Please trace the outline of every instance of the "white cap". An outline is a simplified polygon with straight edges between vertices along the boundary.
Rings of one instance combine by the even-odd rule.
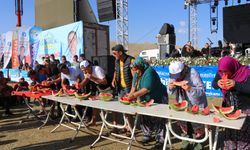
[[[90,65],[88,61],[87,60],[83,60],[80,64],[80,68],[83,68],[81,67],[85,68],[89,66]]]
[[[177,78],[178,78],[178,77],[184,68],[184,64],[182,62],[178,61],[173,61],[175,62],[171,62],[169,66],[169,69],[170,77]],[[175,75],[177,76],[174,76]]]

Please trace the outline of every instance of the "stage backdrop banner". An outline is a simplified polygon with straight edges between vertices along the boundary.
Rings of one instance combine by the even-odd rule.
[[[215,90],[212,86],[212,82],[215,76],[218,69],[217,66],[204,66],[200,67],[196,66],[192,66],[192,68],[193,68],[200,73],[200,75],[206,88],[206,94],[207,96],[216,97],[221,97],[222,95],[220,90]],[[160,77],[162,83],[167,86],[169,81],[169,70],[168,66],[164,67],[154,67],[154,68]]]
[[[18,52],[18,32],[19,28],[17,27],[13,29],[12,40],[12,68],[17,68],[19,67]]]
[[[42,31],[42,28],[38,27],[34,26],[36,27],[32,27],[30,30],[30,34],[29,32],[30,38],[29,37],[30,41],[30,49],[31,63],[31,67],[34,67],[35,66],[35,62],[37,57],[39,45],[40,42],[39,35]]]
[[[1,61],[4,53],[4,49],[6,41],[6,35],[7,34],[3,33],[1,34],[0,35],[0,61]]]
[[[19,28],[18,33],[18,60],[19,64],[23,64],[24,65],[26,63],[30,64],[31,63],[30,52],[29,38],[30,36],[29,37],[29,32],[31,28],[32,27],[24,27],[26,26]]]
[[[78,56],[82,53],[83,53],[83,24],[80,20],[79,22],[74,23],[55,28],[43,31],[39,35],[40,42],[39,44],[38,53],[36,57],[36,60],[40,63],[42,63],[42,58],[46,55],[54,54],[56,58],[62,59],[61,58],[62,55],[65,55],[68,61],[72,61],[72,57],[75,55],[79,55]]]
[[[5,37],[6,42],[5,40],[4,53],[4,64],[3,68],[6,68],[8,65],[11,59],[12,55],[12,40],[13,32],[12,31],[6,32]]]

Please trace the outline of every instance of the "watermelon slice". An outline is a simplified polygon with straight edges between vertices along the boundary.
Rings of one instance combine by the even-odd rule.
[[[235,120],[241,117],[241,110],[239,110],[241,109],[237,110],[233,113],[227,114],[223,114],[220,110],[220,114],[225,118],[229,120]]]
[[[148,101],[144,101],[138,100],[136,101],[137,105],[137,106],[144,107],[148,107],[152,105],[154,103],[154,99],[151,99],[151,100],[147,102]]]
[[[199,106],[195,104],[196,105],[193,105],[191,109],[192,113],[197,114],[199,111]]]
[[[58,92],[54,91],[52,91],[52,95],[58,97],[62,97],[64,93],[63,90],[64,89],[60,89]]]
[[[227,87],[228,75],[227,74],[223,74],[222,79],[223,85],[223,89],[228,90],[230,88]]]
[[[183,80],[185,81],[174,81],[173,84],[177,86],[181,86],[187,84],[189,82],[187,81]]]
[[[207,107],[203,109],[200,113],[200,114],[204,115],[208,115],[210,113],[210,109],[208,105]]]
[[[76,91],[77,90],[69,89],[64,89],[64,93],[69,96],[74,96]]]
[[[82,100],[88,100],[89,96],[90,98],[91,92],[90,93],[86,93],[85,95],[85,93],[81,94],[78,94],[76,91],[74,94],[77,99]]]
[[[189,103],[185,100],[179,103],[177,103],[171,104],[169,105],[171,109],[173,109],[177,111],[183,111],[187,108],[188,104]]]
[[[97,96],[99,96],[100,100],[109,101],[111,101],[113,99],[113,95],[110,93],[101,93]]]
[[[124,104],[127,105],[131,104],[130,103],[130,99],[129,101],[128,97],[124,96],[120,98],[119,97],[119,101]]]
[[[224,107],[217,106],[214,104],[212,104],[212,106],[215,112],[219,113],[220,112],[224,114],[228,114],[234,111],[234,106]]]

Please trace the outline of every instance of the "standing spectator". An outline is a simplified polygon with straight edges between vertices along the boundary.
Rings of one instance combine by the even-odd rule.
[[[114,55],[115,59],[115,71],[113,76],[112,85],[113,87],[117,89],[118,93],[118,97],[119,95],[121,97],[130,92],[132,85],[132,78],[133,80],[132,72],[129,66],[133,63],[134,59],[133,57],[126,54],[125,51],[124,47],[120,44],[119,44],[112,48],[113,57]],[[114,112],[113,116],[114,118],[113,123],[116,124],[116,117]],[[116,132],[117,131],[114,127],[112,132]]]
[[[240,130],[228,129],[226,128],[224,132],[224,139],[223,137],[224,145],[224,150],[250,150],[250,71],[248,67],[239,63],[236,59],[231,57],[227,56],[220,59],[218,65],[218,72],[212,84],[213,88],[222,90],[223,97],[223,101],[222,105],[223,107],[234,106],[235,110],[241,109],[245,113],[247,114],[246,120]],[[226,83],[222,78],[223,76],[227,76]]]
[[[67,60],[65,56],[63,54],[62,59],[62,64],[64,64],[68,67],[72,66],[71,65],[71,63]]]
[[[72,61],[71,66],[75,66],[76,68],[80,68],[80,62],[78,61],[78,57],[79,56],[75,55],[73,57],[73,63]]]
[[[144,61],[142,57],[137,57],[135,61],[131,66],[135,73],[133,79],[133,83],[132,88],[129,94],[128,98],[132,100],[137,99],[138,97],[140,101],[148,102],[153,98],[155,103],[164,104],[168,103],[168,98],[167,91],[166,87],[162,84],[160,79],[157,73],[149,64]],[[154,149],[158,149],[162,147],[164,142],[165,126],[165,119],[155,117],[145,116],[141,115],[143,116],[140,116],[140,126],[143,132],[144,136],[142,143],[147,143],[151,141],[152,137],[152,133],[155,132],[155,136],[156,144],[154,148]]]
[[[118,93],[121,97],[130,92],[132,85],[132,78],[133,80],[132,72],[129,66],[133,63],[134,59],[133,57],[126,54],[125,51],[124,47],[121,45],[119,44],[112,48],[113,55],[115,58],[116,59],[115,64],[115,70],[112,82],[112,85],[113,87],[118,89]]]

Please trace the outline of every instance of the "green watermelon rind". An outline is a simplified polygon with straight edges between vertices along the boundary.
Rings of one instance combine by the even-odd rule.
[[[52,95],[56,97],[62,97],[64,95],[61,90],[56,93],[52,92]]]
[[[169,105],[171,109],[173,109],[177,111],[185,111],[187,109],[188,103],[187,101],[182,101],[186,103],[186,106],[181,108],[177,107],[175,104],[171,104]]]
[[[88,99],[91,95],[91,93],[89,93],[85,96],[83,96],[77,95],[79,94],[75,92],[74,94],[77,99],[82,100],[88,100]]]
[[[213,110],[218,113],[229,114],[233,112],[234,110],[234,106],[226,107],[229,108],[231,107],[232,108],[227,111],[222,111],[223,107],[222,107],[212,104]],[[217,109],[217,107],[218,107],[218,108]]]
[[[113,96],[99,96],[100,100],[107,101],[111,101],[113,98]]]
[[[240,111],[239,116],[237,116],[233,118],[227,116],[225,116],[230,114],[222,114],[224,113],[219,110],[220,115],[227,119],[228,120],[236,120],[241,117],[241,110],[239,109],[240,110],[236,110],[232,115],[236,113],[238,111]]]
[[[130,102],[128,101],[124,101],[120,100],[121,103],[126,105],[130,105]]]

